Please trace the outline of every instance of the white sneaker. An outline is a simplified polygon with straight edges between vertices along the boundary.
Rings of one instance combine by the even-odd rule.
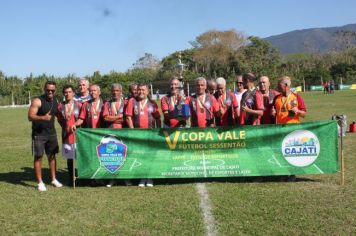
[[[132,186],[132,183],[130,179],[125,179],[127,180],[124,180],[126,186]]]
[[[62,187],[63,185],[56,179],[54,179],[51,183],[52,185],[58,188]]]
[[[147,179],[146,186],[149,187],[153,187],[154,185],[153,184],[153,180],[151,179]]]
[[[108,184],[105,186],[109,188],[113,186],[116,182],[115,180],[110,180]]]
[[[146,179],[141,179],[138,185],[140,187],[145,187]]]
[[[39,182],[41,183],[38,183],[37,190],[38,188],[38,191],[42,192],[47,190],[45,184],[43,182]]]

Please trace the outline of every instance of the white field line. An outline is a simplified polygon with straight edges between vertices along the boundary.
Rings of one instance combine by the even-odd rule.
[[[13,108],[23,107],[27,107],[31,106],[28,104],[24,104],[26,105],[10,105],[0,106],[0,108]]]
[[[101,168],[101,166],[99,166],[95,173],[92,175],[91,179],[93,179],[99,171]]]
[[[282,166],[279,162],[274,155],[274,153],[272,156],[275,161],[279,167],[283,167]]]
[[[206,235],[209,236],[213,236],[217,235],[216,225],[214,217],[212,213],[212,204],[209,197],[206,187],[204,183],[197,183],[196,186],[197,191],[200,197],[200,207],[202,211],[204,223],[206,230]]]
[[[134,161],[129,169],[129,171],[132,171],[133,168],[136,167],[135,165],[137,161],[137,158],[135,158]],[[138,166],[140,166],[139,164]]]
[[[322,174],[325,173],[315,164],[312,165]]]

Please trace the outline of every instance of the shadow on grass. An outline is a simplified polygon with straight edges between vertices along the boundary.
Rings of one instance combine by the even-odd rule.
[[[154,179],[154,185],[176,185],[198,183],[257,183],[280,182],[320,182],[317,180],[300,177],[293,179],[288,178],[288,176],[266,176],[264,177],[231,177],[209,178],[198,178],[176,179]],[[23,167],[20,171],[16,172],[0,173],[0,182],[6,182],[11,184],[32,187],[36,184],[34,172],[33,168]],[[93,180],[83,179],[76,179],[76,187],[88,187],[103,186],[109,180],[104,180],[93,184]],[[56,173],[57,179],[62,182],[68,186],[68,172],[62,169],[58,169]],[[42,173],[44,182],[50,182],[50,173],[49,168],[42,168]],[[140,179],[133,179],[132,181],[133,185],[137,185]],[[123,180],[118,179],[117,182],[118,185],[125,185]],[[32,182],[35,184],[29,184],[26,182]]]
[[[181,178],[173,179],[154,179],[154,185],[158,186],[171,185],[179,185],[199,183],[255,183],[282,182],[280,183],[287,182],[320,182],[320,181],[312,179],[307,178],[299,177],[292,179],[287,176],[269,176],[265,177],[230,177],[208,178],[195,178],[179,179]],[[117,178],[116,185],[125,185],[123,180]],[[133,186],[137,186],[139,179],[132,179],[131,181]]]
[[[210,178],[206,178],[184,179],[155,179],[155,185],[159,185],[174,184],[174,185],[179,184],[203,183],[257,183],[280,182],[320,182],[320,181],[312,179],[300,177],[292,178],[287,177],[289,176],[265,176],[263,177],[230,177]]]
[[[36,183],[34,171],[34,169],[29,167],[25,167],[21,168],[21,171],[15,172],[0,173],[0,182],[5,182],[16,185],[20,185],[29,187],[33,187]],[[50,173],[49,168],[42,168],[42,175],[44,182],[50,182]],[[60,180],[65,179],[67,176],[67,171],[63,170],[57,170],[56,174],[56,178]],[[35,183],[33,184],[29,184],[26,182],[31,182],[31,181]]]

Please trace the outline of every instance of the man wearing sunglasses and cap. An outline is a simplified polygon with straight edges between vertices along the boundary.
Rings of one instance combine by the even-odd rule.
[[[62,185],[56,178],[56,155],[59,149],[57,137],[54,122],[57,111],[58,102],[55,97],[56,83],[52,81],[47,81],[44,86],[44,94],[32,100],[28,113],[28,117],[29,121],[32,121],[32,149],[34,157],[34,166],[35,176],[38,183],[37,188],[40,192],[47,190],[42,178],[42,158],[45,151],[48,158],[49,166],[50,168],[51,184],[56,187],[62,187]]]

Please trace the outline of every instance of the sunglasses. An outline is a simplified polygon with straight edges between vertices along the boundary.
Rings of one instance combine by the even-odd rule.
[[[236,82],[236,84],[241,85],[244,83],[242,82]]]
[[[47,92],[52,92],[53,93],[57,90],[46,89]]]

